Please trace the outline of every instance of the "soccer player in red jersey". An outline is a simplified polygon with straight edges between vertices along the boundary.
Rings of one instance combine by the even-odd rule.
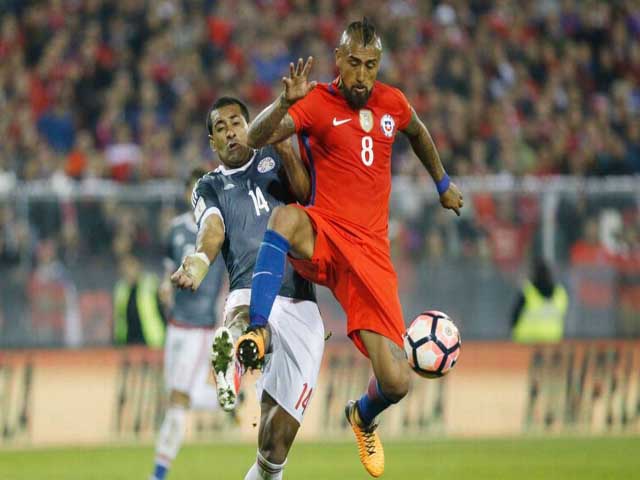
[[[403,348],[402,336],[405,328],[397,291],[397,277],[391,261],[388,234],[388,206],[391,187],[391,150],[397,131],[403,132],[409,139],[413,150],[435,181],[442,206],[458,213],[464,202],[462,195],[446,174],[428,131],[400,90],[376,80],[382,52],[382,45],[373,25],[365,19],[348,25],[335,52],[339,77],[329,85],[308,81],[312,58],[290,65],[290,76],[283,78],[284,91],[250,126],[248,142],[254,148],[297,134],[312,177],[312,193],[308,206],[290,205],[277,207],[271,216],[255,266],[252,287],[249,330],[238,342],[238,358],[249,368],[257,366],[269,347],[268,319],[274,299],[280,288],[287,254],[294,268],[307,279],[330,288],[347,313],[347,333],[361,352],[370,359],[374,374],[363,397],[346,405],[346,415],[356,437],[361,461],[372,477],[380,476],[384,470],[384,456],[375,421],[378,414],[404,397],[408,392],[410,371]]]

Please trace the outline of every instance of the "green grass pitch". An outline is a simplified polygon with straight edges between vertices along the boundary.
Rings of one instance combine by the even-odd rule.
[[[482,440],[426,440],[422,442],[389,442],[385,445],[386,471],[382,478],[388,480],[501,480],[505,479],[526,480],[600,480],[640,478],[640,437],[623,437],[619,438],[545,438]],[[0,480],[31,480],[35,479],[62,480],[147,480],[151,470],[154,451],[151,447],[108,447],[94,448],[0,451]],[[187,445],[183,448],[173,466],[168,480],[242,480],[255,455],[255,447],[250,444]],[[354,480],[370,478],[359,464],[355,445],[348,443],[301,443],[294,446],[285,473],[285,479],[318,480]]]

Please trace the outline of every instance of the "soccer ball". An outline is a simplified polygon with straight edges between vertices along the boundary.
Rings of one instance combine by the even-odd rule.
[[[461,352],[461,341],[458,329],[448,315],[439,311],[426,311],[419,315],[411,324],[404,335],[404,347],[409,363],[413,370],[421,376],[428,378],[436,378],[444,376],[454,367],[458,360]]]

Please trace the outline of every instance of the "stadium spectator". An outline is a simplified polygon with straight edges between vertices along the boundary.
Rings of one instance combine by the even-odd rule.
[[[537,257],[534,261],[530,279],[526,280],[520,292],[512,314],[512,337],[514,341],[523,343],[556,342],[562,340],[565,320],[568,308],[569,299],[566,289],[559,283],[555,282],[550,268],[544,260]]]
[[[56,242],[48,238],[40,243],[37,250],[37,266],[29,279],[28,288],[29,303],[31,308],[31,334],[37,344],[43,346],[63,345],[68,346],[79,346],[82,341],[82,334],[77,301],[77,290],[64,264],[58,259]]]
[[[583,237],[572,246],[570,254],[570,260],[573,265],[580,265],[603,266],[611,263],[613,256],[606,249],[600,240],[598,219],[594,217],[590,217],[586,221],[583,228]]]
[[[115,180],[124,182],[133,179],[135,174],[135,170],[140,168],[142,160],[142,152],[139,146],[133,141],[129,127],[125,124],[119,124],[116,130],[115,138],[112,144],[105,149],[105,158],[110,170],[111,177]]]
[[[507,275],[515,274],[523,260],[529,245],[533,225],[521,220],[516,209],[523,200],[508,196],[498,196],[491,199],[491,212],[485,212],[485,216],[481,216],[479,220],[486,233],[493,261],[497,267]]]
[[[32,265],[31,253],[36,243],[36,238],[33,229],[25,222],[19,219],[14,209],[7,205],[0,204],[0,262],[5,266],[17,265],[21,263],[24,265]]]
[[[570,252],[571,276],[571,282],[573,289],[573,296],[576,300],[577,317],[582,322],[580,328],[593,334],[611,335],[611,330],[600,330],[612,324],[608,320],[616,317],[615,310],[617,300],[615,258],[612,252],[608,251],[602,243],[599,230],[600,226],[597,217],[588,217],[583,226],[583,236],[572,247]]]
[[[132,255],[125,255],[120,259],[119,266],[121,277],[115,286],[113,295],[114,307],[114,340],[116,344],[126,345],[131,344],[145,344],[151,347],[158,348],[162,347],[164,340],[166,320],[163,315],[158,293],[158,277],[154,274],[145,272],[139,259]]]
[[[64,104],[62,100],[57,100],[52,108],[46,111],[38,120],[38,131],[46,140],[50,147],[59,152],[66,152],[70,151],[74,144],[75,138],[75,133],[72,116],[68,106]]]

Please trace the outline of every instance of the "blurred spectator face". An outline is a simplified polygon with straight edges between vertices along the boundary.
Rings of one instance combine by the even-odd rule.
[[[233,104],[223,106],[211,113],[212,127],[212,132],[209,136],[210,144],[211,148],[217,153],[221,162],[226,166],[230,168],[236,168],[243,165],[250,157],[252,151],[247,145],[247,140],[248,126],[239,105]]]
[[[584,236],[586,241],[591,244],[599,244],[599,238],[598,223],[596,219],[590,218],[586,223],[584,229]]]
[[[365,106],[377,77],[382,52],[380,42],[377,38],[365,46],[359,36],[348,36],[345,31],[340,45],[336,50],[336,65],[340,74],[342,92],[350,106],[355,109],[359,109]]]
[[[113,241],[113,251],[116,256],[124,255],[130,252],[133,247],[133,243],[129,235],[125,233],[118,233],[115,237]]]
[[[38,264],[42,266],[47,265],[54,261],[56,257],[56,247],[55,243],[51,240],[44,240],[38,247],[37,254]]]
[[[122,258],[119,266],[122,277],[126,282],[130,284],[134,284],[137,280],[141,272],[141,266],[139,260],[131,255],[127,255]]]
[[[116,133],[116,143],[123,144],[127,144],[131,142],[131,133],[128,125],[124,124],[120,124],[117,128]]]

